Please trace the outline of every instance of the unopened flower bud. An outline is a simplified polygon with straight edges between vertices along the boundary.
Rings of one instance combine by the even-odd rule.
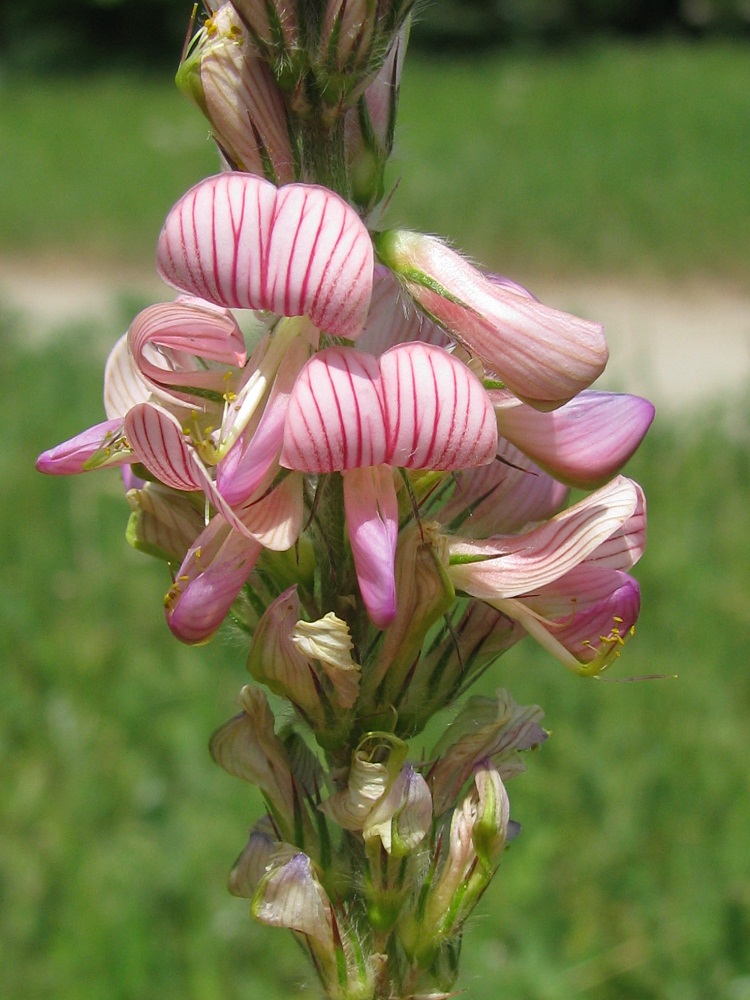
[[[245,685],[240,694],[240,701],[243,711],[218,729],[211,738],[209,749],[214,761],[230,774],[256,785],[262,792],[276,827],[286,841],[303,842],[311,846],[316,843],[309,818],[302,808],[292,776],[289,759],[283,744],[274,732],[274,720],[264,692],[255,687]]]
[[[285,183],[295,180],[294,164],[283,97],[266,62],[260,57],[232,4],[226,2],[205,24],[194,40],[189,53],[178,70],[177,81],[179,88],[198,105],[212,125],[214,136],[222,152],[233,168],[263,176],[275,183]]]
[[[197,508],[189,494],[177,491],[158,483],[146,483],[141,489],[130,489],[126,495],[132,512],[126,530],[126,539],[135,549],[176,564],[181,563],[189,549],[205,526],[202,511]]]
[[[294,0],[231,0],[257,49],[269,64],[279,86],[288,91],[294,90],[300,80],[303,51],[301,45],[298,18],[299,5]]]
[[[608,353],[601,326],[546,306],[508,285],[495,282],[472,266],[466,259],[435,237],[407,231],[390,231],[377,234],[374,240],[379,259],[397,274],[418,305],[471,352],[479,357],[488,370],[496,374],[515,395],[539,409],[550,410],[561,405],[586,388],[601,374],[606,364]]]

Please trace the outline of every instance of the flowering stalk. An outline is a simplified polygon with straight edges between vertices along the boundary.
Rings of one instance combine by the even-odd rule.
[[[119,465],[131,511],[126,536],[132,545],[166,563],[172,578],[164,601],[167,624],[184,643],[208,642],[227,618],[247,637],[249,683],[240,694],[240,712],[214,734],[209,749],[218,766],[261,789],[265,807],[229,877],[230,892],[246,898],[257,921],[290,930],[308,954],[325,996],[337,1000],[447,997],[455,987],[463,926],[497,872],[507,841],[519,831],[511,816],[507,784],[524,769],[524,754],[546,740],[538,706],[517,706],[506,690],[456,703],[505,651],[530,634],[573,672],[595,677],[615,660],[634,629],[641,598],[630,570],[645,548],[645,500],[639,486],[619,473],[653,420],[653,407],[644,399],[589,389],[607,361],[602,328],[542,304],[518,284],[479,271],[433,236],[372,228],[385,188],[411,0],[331,0],[319,6],[278,0],[239,0],[215,5],[188,48],[177,81],[209,119],[222,169],[187,192],[168,214],[158,244],[158,270],[178,296],[143,310],[111,352],[105,372],[104,420],[40,456],[37,467],[47,474],[76,474]],[[429,752],[413,740],[442,711],[444,735]],[[275,719],[265,688],[290,706]],[[589,494],[567,507],[571,485]]]

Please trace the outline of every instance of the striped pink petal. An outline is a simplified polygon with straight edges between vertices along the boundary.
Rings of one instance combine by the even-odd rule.
[[[110,419],[123,418],[131,407],[148,399],[151,393],[151,388],[138,371],[134,363],[128,344],[128,335],[124,334],[116,343],[109,355],[105,366],[103,399],[105,412]]]
[[[294,339],[279,368],[268,400],[253,432],[240,437],[217,466],[216,485],[228,503],[234,505],[244,502],[257,488],[278,456],[282,443],[285,421],[291,393],[300,370],[309,356],[309,347],[302,337]]]
[[[225,370],[208,368],[202,362],[208,361],[241,368],[247,359],[243,336],[230,311],[197,300],[182,297],[173,302],[159,303],[146,308],[132,322],[128,335],[128,344],[137,369],[152,389],[159,392],[167,387],[186,386],[213,390],[220,393],[226,390]],[[193,398],[189,392],[169,392],[166,396],[189,400]]]
[[[124,423],[125,433],[133,451],[136,460],[142,463],[151,474],[164,484],[178,490],[191,492],[208,490],[211,485],[207,471],[193,449],[185,440],[179,423],[173,415],[161,407],[152,404],[145,403],[134,406],[128,413]]]
[[[380,381],[380,371],[377,358],[353,348],[327,348],[313,356],[302,371],[294,387],[289,403],[280,462],[285,467],[311,473],[322,473],[378,465],[388,461],[385,416]]]
[[[361,595],[371,620],[380,629],[386,628],[392,621],[396,612],[395,554],[398,531],[398,508],[392,470],[387,466],[349,469],[343,475],[344,503],[347,528]]]
[[[394,231],[380,234],[376,240],[380,259],[400,275],[409,293],[424,310],[500,378],[515,395],[539,409],[549,410],[561,405],[591,384],[602,372],[606,364],[608,353],[601,326],[541,304],[508,284],[495,281],[480,272],[459,254],[434,237],[411,232]]]
[[[553,412],[541,412],[502,392],[491,393],[496,414],[499,432],[555,477],[573,486],[588,489],[602,485],[623,467],[638,447],[654,417],[654,406],[643,398],[631,395],[587,390]]]
[[[357,337],[365,321],[372,287],[373,253],[369,234],[354,210],[336,194],[319,186],[292,184],[277,189],[272,183],[248,174],[226,173],[204,180],[187,192],[168,215],[158,243],[158,269],[168,283],[220,305],[269,311],[286,316],[308,315],[316,326],[335,336]]]
[[[191,644],[207,641],[220,626],[253,569],[261,548],[260,543],[236,533],[220,515],[216,515],[188,551],[165,601],[165,612],[168,625],[176,636],[184,642]]]
[[[509,442],[501,439],[498,447],[497,460],[487,465],[458,471],[455,475],[455,490],[450,500],[436,515],[443,524],[452,526],[461,535],[476,538],[519,531],[530,523],[546,520],[560,510],[568,494],[568,489],[539,468]]]
[[[386,425],[388,432],[387,461],[392,465],[406,468],[444,470],[484,465],[494,459],[497,446],[497,427],[490,401],[482,385],[466,366],[439,347],[420,343],[397,345],[380,358],[380,366]]]
[[[557,580],[594,554],[601,556],[601,565],[610,567],[642,547],[643,538],[642,493],[634,482],[624,477],[619,477],[603,488],[539,526],[519,535],[503,535],[477,542],[458,538],[448,538],[451,564],[448,571],[454,586],[479,599],[503,599],[531,593]],[[640,529],[632,535],[622,529],[634,514]],[[607,550],[611,540],[612,551]]]

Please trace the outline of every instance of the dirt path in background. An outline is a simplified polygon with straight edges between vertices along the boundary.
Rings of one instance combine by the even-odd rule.
[[[682,409],[750,393],[750,294],[715,283],[669,284],[628,283],[624,281],[553,280],[541,279],[527,284],[546,303],[605,323],[611,356],[603,381],[606,386],[648,396],[664,409]],[[125,270],[84,268],[79,264],[49,266],[0,259],[0,303],[22,314],[25,336],[42,339],[56,328],[81,319],[101,325],[103,334],[114,339],[122,322],[122,302],[124,297],[149,301],[170,298],[172,294],[156,276]]]

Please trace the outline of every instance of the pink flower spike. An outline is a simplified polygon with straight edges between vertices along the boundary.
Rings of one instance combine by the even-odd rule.
[[[98,424],[82,432],[70,439],[42,453],[36,461],[36,470],[48,475],[65,475],[76,474],[94,470],[104,466],[119,465],[133,461],[133,457],[123,441],[122,435],[123,419],[113,419]]]
[[[400,344],[381,356],[380,365],[386,425],[388,433],[387,460],[390,465],[413,469],[449,470],[483,465],[493,461],[497,447],[497,429],[493,411],[484,387],[468,368],[442,348],[422,343]]]
[[[220,515],[216,515],[190,548],[165,599],[165,612],[168,625],[177,638],[186,643],[193,644],[207,641],[219,628],[253,569],[262,547],[260,543],[236,533]]]
[[[270,311],[285,316],[308,315],[314,324],[331,335],[355,339],[365,322],[372,287],[373,253],[370,235],[354,210],[338,195],[322,187],[294,183],[277,189],[272,183],[249,174],[226,173],[203,180],[184,195],[168,215],[159,240],[157,255],[160,274],[170,284],[222,306]]]
[[[601,486],[623,467],[636,450],[653,420],[655,410],[650,402],[638,396],[586,390],[560,408],[550,413],[542,413],[520,402],[505,392],[491,392],[500,434],[510,441],[552,475],[571,486],[587,489]]]
[[[492,371],[497,374],[514,394],[538,409],[549,410],[561,405],[592,383],[605,369],[608,353],[601,326],[545,306],[506,284],[493,281],[436,238],[406,231],[392,231],[378,234],[376,243],[379,259],[393,269],[417,303]]]
[[[362,599],[373,623],[380,629],[386,628],[393,620],[396,610],[396,594],[394,565],[398,528],[398,509],[392,470],[387,466],[381,465],[371,468],[351,469],[343,474],[344,504],[348,531]]]

